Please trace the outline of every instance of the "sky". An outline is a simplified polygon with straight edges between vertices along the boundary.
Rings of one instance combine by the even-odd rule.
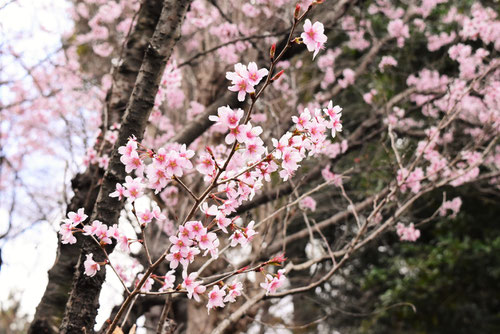
[[[0,307],[5,308],[12,304],[11,294],[21,301],[20,313],[33,315],[47,283],[47,271],[52,265],[55,259],[57,242],[53,221],[35,224],[8,241],[0,240],[3,263],[0,272]],[[24,63],[28,66],[36,64],[47,55],[60,47],[61,33],[71,29],[72,23],[67,12],[69,5],[65,0],[17,0],[12,2],[8,0],[0,0],[0,46],[3,50],[7,43],[14,48],[15,52],[21,55]],[[21,71],[5,59],[0,59],[3,67],[0,80],[19,78]],[[0,234],[6,230],[9,219],[9,211],[4,207],[0,207]],[[4,102],[7,98],[5,89],[0,88],[0,97]],[[0,197],[7,196],[6,192],[0,192]],[[57,164],[47,165],[52,168],[57,168]],[[50,217],[56,221],[58,217]],[[40,160],[37,164],[45,163]]]

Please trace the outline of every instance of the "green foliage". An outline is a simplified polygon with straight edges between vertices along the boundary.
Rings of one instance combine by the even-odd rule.
[[[395,242],[392,246],[392,252],[379,253],[378,259],[371,264],[364,277],[360,280],[365,291],[374,291],[379,297],[376,303],[377,310],[385,310],[361,322],[361,330],[367,333],[408,332],[415,333],[500,333],[500,226],[498,226],[499,207],[493,209],[489,203],[492,199],[469,195],[465,200],[464,208],[456,219],[443,219],[437,223],[424,227],[422,238],[416,243]],[[407,301],[416,307],[416,313],[409,307],[387,308],[391,305]]]

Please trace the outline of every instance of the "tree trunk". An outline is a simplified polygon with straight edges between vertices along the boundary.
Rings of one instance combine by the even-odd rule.
[[[179,1],[165,0],[155,31],[146,50],[140,70],[120,128],[118,138],[115,144],[109,165],[104,177],[95,208],[90,221],[98,220],[110,226],[117,223],[124,202],[108,196],[115,190],[116,183],[123,183],[126,175],[124,166],[121,162],[117,147],[125,145],[131,136],[135,136],[138,141],[142,140],[147,123],[154,104],[155,97],[167,62],[177,41],[180,37],[180,28],[186,12],[191,0]],[[105,276],[105,268],[99,271],[94,277],[90,278],[85,275],[83,263],[86,253],[93,253],[96,260],[100,261],[104,260],[104,256],[98,245],[87,239],[80,257],[77,271],[74,279],[70,297],[66,306],[65,314],[60,329],[61,334],[88,332],[92,334],[99,305],[99,296]],[[113,250],[114,245],[109,247],[108,252]]]
[[[108,105],[107,110],[110,124],[120,121],[122,117],[131,94],[144,57],[144,53],[158,21],[162,4],[162,0],[146,1],[138,13],[137,23],[131,33],[125,47],[123,60],[113,75],[113,86],[108,93],[107,98]],[[71,289],[70,278],[74,276],[81,248],[81,241],[76,245],[62,245],[59,241],[56,260],[53,266],[49,271],[49,281],[41,301],[38,306],[33,320],[29,329],[29,334],[50,333],[57,333],[63,317],[65,306],[68,300]],[[67,208],[66,212],[75,211],[84,206],[86,212],[92,212],[99,191],[98,182],[102,175],[102,171],[98,171],[96,166],[92,166],[83,174],[76,175],[72,182],[72,188],[75,194]]]

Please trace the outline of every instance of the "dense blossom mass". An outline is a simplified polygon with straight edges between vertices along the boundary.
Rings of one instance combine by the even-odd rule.
[[[191,178],[194,171],[202,175],[206,185],[216,192],[195,198],[202,215],[199,220],[189,220],[179,225],[176,232],[169,227],[170,243],[165,258],[171,270],[164,276],[159,292],[185,291],[189,297],[199,301],[201,295],[207,294],[209,310],[233,302],[241,294],[242,281],[207,289],[207,282],[197,279],[199,273],[188,269],[198,256],[218,259],[221,245],[226,243],[231,247],[248,246],[257,233],[255,221],[246,223],[234,213],[246,201],[252,200],[271,179],[271,175],[276,174],[285,182],[293,178],[304,160],[314,156],[323,155],[333,159],[347,151],[349,142],[333,143],[327,138],[334,138],[343,128],[341,120],[342,108],[330,101],[323,109],[316,103],[299,109],[298,114],[291,117],[293,128],[276,138],[263,139],[265,129],[251,121],[260,119],[257,114],[251,115],[253,104],[260,94],[256,87],[264,88],[286,72],[270,73],[276,65],[276,45],[272,44],[270,68],[259,68],[256,62],[236,63],[233,71],[228,71],[225,76],[230,82],[229,91],[237,93],[237,101],[244,101],[248,93],[252,98],[250,109],[234,108],[228,105],[218,107],[216,114],[208,116],[215,131],[223,135],[226,146],[209,144],[197,152],[184,144],[170,143],[158,148],[145,146],[149,141],[141,143],[134,137],[117,149],[127,174],[125,182],[116,184],[116,190],[109,195],[120,200],[126,199],[133,206],[151,190],[166,197],[176,182],[187,188],[180,180],[187,175]],[[439,145],[450,140],[451,133],[441,134],[437,128],[425,129],[427,138],[418,143],[417,153],[430,163],[425,167],[408,167],[400,165],[396,176],[397,188],[403,193],[419,194],[428,180],[437,180],[439,176],[454,176],[452,184],[456,186],[477,176],[477,166],[482,158],[479,152],[463,152],[463,161],[455,167],[450,166],[446,157],[439,153]],[[450,84],[464,92],[464,80],[474,78],[489,52],[479,48],[473,55],[470,46],[459,43],[449,49],[449,57],[460,64],[460,78],[454,81],[447,77],[426,69],[408,77],[407,84],[417,88],[410,98],[418,105],[424,105],[423,114],[434,117],[450,108],[450,99],[457,99],[457,92],[445,92],[445,87]],[[128,238],[116,225],[109,226],[97,220],[85,222],[88,217],[80,208],[77,213],[70,212],[59,230],[64,243],[75,244],[77,240],[74,234],[80,232],[95,239],[102,246],[116,242],[125,251],[129,251],[129,244],[142,241]],[[166,102],[173,110],[182,106],[185,96],[181,89],[182,74],[174,60],[168,63],[156,97],[152,117],[161,123],[164,129],[171,128],[169,121],[161,116],[160,107]],[[335,61],[342,53],[341,49],[329,50],[318,59],[318,65],[325,74],[320,87],[325,88],[335,82],[343,90],[355,84],[358,76],[357,70],[346,67],[334,74]],[[382,12],[391,19],[387,26],[388,36],[396,40],[398,47],[402,48],[409,37],[409,21],[404,19],[400,8],[393,10],[380,3],[370,6],[371,14]],[[328,41],[323,24],[306,18],[300,38],[288,43],[303,43],[315,58]],[[350,39],[348,46],[353,49],[363,50],[371,46],[364,36],[370,25],[367,21],[356,22],[353,16],[346,16],[342,24]],[[154,220],[168,227],[173,223],[154,201],[149,208],[133,212],[142,229]],[[387,116],[386,123],[392,128],[406,128],[418,125],[413,120],[405,117],[405,110],[395,107]],[[283,285],[285,271],[280,269],[276,274],[266,274],[261,285],[269,295]],[[398,223],[395,230],[402,241],[416,241],[421,234],[412,223],[408,226]],[[434,51],[453,41],[457,36],[453,33],[428,36],[429,50]],[[465,39],[480,37],[488,41],[494,40],[479,29],[476,34],[471,33],[471,23],[462,20],[465,29],[459,34]],[[384,54],[378,64],[378,70],[383,73],[398,65],[398,59]],[[89,253],[85,262],[85,275],[94,276],[101,267]],[[324,179],[342,187],[342,178],[331,171],[329,165],[320,171]],[[455,216],[460,208],[460,198],[443,203],[440,214],[444,216],[449,209]],[[308,195],[300,201],[300,208],[316,211],[317,202]],[[237,35],[235,26],[227,24],[211,30],[223,35]],[[372,89],[363,95],[363,100],[370,105],[377,103],[379,90]],[[140,274],[136,283],[143,281],[142,292],[152,291],[155,280],[149,278],[145,280]],[[98,160],[96,151],[89,151],[85,161],[107,166],[107,161]],[[446,94],[431,105],[427,103],[432,96],[419,93],[427,90]],[[115,143],[119,126],[115,125],[106,135],[106,141]],[[203,106],[192,100],[190,112],[193,117],[203,112]],[[195,2],[192,20],[199,19],[194,13],[203,16],[203,6]],[[175,287],[177,268],[182,268],[182,285]],[[211,20],[206,17],[195,24],[202,28]],[[105,46],[96,47],[99,55],[105,56]],[[426,29],[417,18],[413,23],[420,29]],[[298,4],[294,16],[298,21],[301,8]],[[247,5],[250,17],[254,8]]]

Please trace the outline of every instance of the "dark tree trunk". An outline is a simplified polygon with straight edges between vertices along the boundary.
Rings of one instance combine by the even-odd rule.
[[[143,61],[120,128],[118,138],[113,151],[108,168],[104,176],[93,214],[90,220],[98,220],[110,226],[118,222],[118,218],[124,202],[108,196],[115,190],[116,183],[123,183],[126,175],[124,166],[120,161],[119,146],[125,145],[131,136],[135,136],[138,141],[142,140],[147,123],[154,104],[155,97],[167,62],[177,41],[180,37],[180,28],[189,4],[190,0],[181,1],[167,0],[163,2],[163,7],[154,33],[146,49]],[[105,276],[105,268],[99,271],[94,277],[90,278],[85,275],[83,263],[87,253],[93,253],[96,260],[100,261],[104,260],[104,255],[97,245],[86,239],[83,251],[80,256],[78,267],[74,278],[70,297],[66,306],[65,314],[60,329],[60,334],[87,332],[92,334],[99,305],[99,296]],[[113,245],[107,251],[112,252]]]
[[[120,122],[131,94],[143,59],[145,50],[157,24],[161,10],[162,0],[146,1],[138,13],[137,23],[131,33],[125,47],[123,60],[113,75],[113,86],[107,95],[109,123]],[[74,275],[82,245],[80,240],[77,245],[62,245],[59,241],[56,260],[53,266],[49,271],[49,281],[42,299],[37,308],[34,318],[29,329],[29,334],[48,333],[57,333],[63,317],[65,306],[68,300],[71,289],[71,279]],[[86,212],[92,212],[99,191],[98,182],[102,175],[102,171],[98,171],[96,166],[92,166],[83,174],[76,175],[72,182],[72,188],[75,194],[67,208],[66,212],[75,211],[84,206]]]

